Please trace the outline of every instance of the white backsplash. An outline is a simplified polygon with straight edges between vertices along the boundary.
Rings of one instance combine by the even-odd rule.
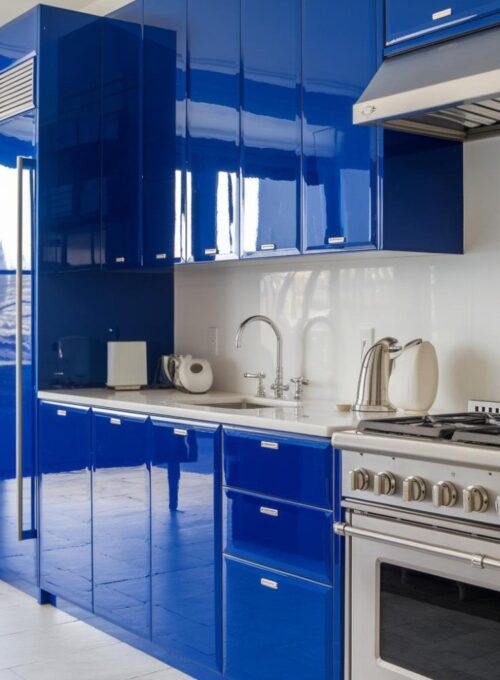
[[[235,336],[239,323],[250,314],[266,314],[276,321],[283,333],[285,379],[302,374],[311,381],[305,396],[351,403],[354,398],[360,365],[361,329],[374,327],[376,339],[390,334],[404,343],[418,336],[431,341],[436,345],[440,367],[440,383],[436,407],[445,410],[465,409],[468,397],[500,400],[500,139],[476,141],[465,145],[465,214],[467,255],[463,256],[438,256],[394,257],[367,255],[357,259],[344,255],[278,260],[231,266],[217,264],[179,267],[176,272],[176,351],[210,358],[215,371],[217,388],[252,393],[257,385],[243,378],[243,371],[265,371],[268,386],[274,377],[275,341],[271,330],[262,324],[247,328],[240,351],[235,346]],[[209,328],[219,328],[218,357],[211,352]]]

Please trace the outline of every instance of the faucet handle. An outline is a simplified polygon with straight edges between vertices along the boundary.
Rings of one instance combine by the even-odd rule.
[[[294,400],[301,401],[303,396],[303,387],[309,385],[310,381],[302,376],[291,378],[291,382],[295,385],[295,389]]]
[[[262,372],[254,373],[245,372],[244,377],[248,379],[258,379],[258,384],[256,396],[260,398],[265,398],[266,394],[263,380],[266,378],[266,374]]]

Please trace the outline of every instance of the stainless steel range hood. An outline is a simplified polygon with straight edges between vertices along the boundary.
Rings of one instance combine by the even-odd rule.
[[[388,128],[450,139],[463,140],[486,134],[500,134],[500,28],[494,28],[454,40],[386,59],[353,109],[353,123],[365,125],[378,125]]]

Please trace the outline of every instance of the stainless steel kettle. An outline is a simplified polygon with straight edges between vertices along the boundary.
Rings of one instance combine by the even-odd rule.
[[[370,412],[396,412],[396,407],[390,402],[388,394],[389,379],[396,359],[407,349],[418,344],[422,343],[422,339],[415,339],[403,347],[399,344],[397,339],[390,337],[385,337],[378,341],[366,352],[362,364],[358,384],[356,400],[353,406],[353,411]]]

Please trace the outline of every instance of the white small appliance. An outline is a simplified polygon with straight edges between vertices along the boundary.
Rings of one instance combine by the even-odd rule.
[[[147,376],[147,347],[146,342],[142,341],[133,342],[117,341],[112,341],[107,343],[107,386],[116,390],[138,390],[142,387],[147,385],[148,381]]]
[[[426,412],[432,408],[436,398],[439,378],[438,361],[434,345],[429,341],[412,344],[403,352],[396,363],[390,378],[388,389],[390,402],[397,408],[405,411]]]
[[[172,386],[181,391],[198,394],[207,392],[211,389],[214,379],[212,368],[209,362],[205,359],[193,358],[193,355],[181,355],[173,354],[161,357],[161,365],[160,378],[162,382],[169,382]]]

